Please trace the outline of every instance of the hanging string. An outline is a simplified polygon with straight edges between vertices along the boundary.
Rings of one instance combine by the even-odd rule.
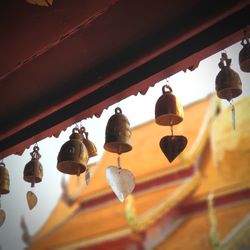
[[[40,153],[39,152],[40,149],[39,148],[37,142],[33,148],[33,150],[30,154],[33,160],[34,159],[38,159],[38,161],[41,157]]]
[[[80,166],[77,170],[77,185],[81,184],[80,183],[80,172],[81,174]]]
[[[117,159],[117,164],[119,169],[121,169],[121,163],[120,154]]]
[[[90,180],[90,172],[88,166],[87,167],[85,171],[85,181],[86,185],[88,185]]]
[[[80,122],[80,128],[82,128],[83,127],[82,122],[81,120]]]
[[[173,125],[171,125],[170,127],[172,138],[174,136],[173,133]]]
[[[33,150],[30,154],[33,160],[38,160],[42,157],[41,156],[39,152],[39,150],[38,143],[36,142],[33,148]],[[34,175],[31,182],[31,188],[35,187],[35,173],[34,171]]]
[[[166,84],[163,86],[167,86],[165,87],[169,88],[170,91],[172,91],[172,89],[169,82],[169,78],[166,78]]]
[[[233,99],[230,101],[232,116],[232,127],[235,131],[236,130],[236,126],[235,115],[235,108],[234,104]]]
[[[79,131],[79,127],[77,123],[75,123],[75,125],[74,129],[78,129]]]

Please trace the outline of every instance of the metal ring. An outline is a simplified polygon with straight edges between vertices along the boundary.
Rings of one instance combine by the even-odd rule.
[[[85,132],[86,130],[84,129],[86,128],[82,126],[80,129],[80,133],[83,134],[87,133]]]
[[[33,149],[34,152],[38,152],[40,150],[38,146],[34,146]]]
[[[163,86],[162,89],[163,94],[167,92],[173,92],[171,87],[167,84]],[[170,91],[165,90],[167,89]]]
[[[80,133],[80,132],[79,128],[75,127],[74,127],[72,131],[72,133]]]
[[[246,37],[242,39],[241,44],[242,46],[246,45],[250,43],[249,38]]]
[[[118,113],[122,113],[122,111],[120,107],[116,107],[115,110],[116,115]]]

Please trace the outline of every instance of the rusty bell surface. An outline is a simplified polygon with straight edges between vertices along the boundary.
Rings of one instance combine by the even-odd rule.
[[[126,116],[123,115],[121,109],[117,107],[115,110],[115,114],[109,118],[106,128],[104,149],[110,152],[111,152],[119,154],[127,152],[131,150],[132,150],[132,146],[130,140],[131,135],[130,124]]]
[[[0,195],[2,194],[6,194],[10,192],[9,187],[10,186],[10,182],[8,170],[5,166],[5,165],[2,161],[0,164]]]
[[[58,159],[57,168],[58,170],[64,173],[72,175],[79,175],[85,171],[87,166],[87,164],[89,157],[87,149],[83,143],[83,141],[82,143],[83,137],[78,128],[74,128],[72,133],[69,138],[70,140],[63,144],[58,155],[57,161]]]
[[[43,175],[43,169],[42,165],[39,160],[41,156],[38,151],[39,151],[39,149],[36,145],[33,149],[33,152],[31,152],[31,156],[32,156],[31,160],[26,164],[23,173],[23,179],[27,182],[31,183],[31,184],[33,187],[35,183],[38,183],[42,181]]]
[[[222,99],[225,99],[229,101],[234,98],[242,94],[242,85],[241,80],[238,73],[231,69],[230,64],[231,66],[231,59],[228,59],[227,54],[223,52],[220,61],[220,63],[218,64],[221,70],[216,77],[216,88],[217,96]]]
[[[184,115],[182,106],[176,97],[172,94],[172,90],[170,86],[166,85],[162,87],[162,91],[163,93],[161,97],[157,100],[155,108],[155,120],[158,125],[169,126],[175,125],[181,122],[182,122],[183,118]]]
[[[245,37],[242,41],[241,44],[243,47],[240,52],[239,55],[239,59],[240,69],[244,72],[250,72],[250,41],[249,37]]]

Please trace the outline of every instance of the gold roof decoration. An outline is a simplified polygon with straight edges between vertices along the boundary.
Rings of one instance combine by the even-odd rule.
[[[41,6],[48,7],[52,5],[53,1],[54,0],[27,0],[25,1],[31,4]]]
[[[125,202],[125,216],[132,229],[136,231],[142,231],[146,230],[149,226],[159,220],[163,215],[167,213],[180,202],[189,195],[199,186],[201,179],[200,172],[197,170],[193,176],[184,180],[182,184],[169,196],[164,201],[145,213],[139,217],[136,216],[136,209],[134,205],[134,201],[132,195],[128,197]]]
[[[199,131],[195,140],[191,147],[188,151],[184,151],[180,156],[181,159],[185,166],[189,166],[195,162],[200,155],[204,147],[208,140],[212,122],[214,120],[219,105],[219,101],[217,97],[214,95],[212,95],[209,101],[208,105],[209,109],[207,110],[206,114],[203,119],[203,121],[199,129]]]
[[[236,130],[233,130],[231,124],[231,111],[229,107],[221,111],[213,122],[211,128],[211,145],[214,164],[220,172],[224,178],[233,178],[235,181],[244,182],[249,174],[249,168],[246,167],[250,165],[250,143],[249,145],[250,137],[250,116],[248,111],[250,106],[250,97],[245,97],[237,102],[235,105],[236,107]],[[238,171],[232,171],[236,169]],[[234,173],[232,177],[232,172]]]

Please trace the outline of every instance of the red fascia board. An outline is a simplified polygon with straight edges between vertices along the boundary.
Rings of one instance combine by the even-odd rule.
[[[75,96],[72,100],[73,102],[52,113],[47,109],[45,113],[36,116],[27,120],[22,124],[17,126],[10,131],[6,131],[7,137],[4,134],[0,143],[0,159],[12,154],[21,152],[32,144],[40,140],[53,135],[58,134],[72,124],[90,116],[94,114],[101,113],[103,109],[126,97],[137,93],[143,89],[147,89],[151,85],[164,78],[187,68],[191,65],[197,64],[201,60],[238,41],[242,38],[242,31],[249,23],[249,17],[250,7],[248,6],[222,20],[197,34],[197,31],[192,30],[193,34],[189,34],[189,39],[183,41],[174,47],[166,51],[162,52],[162,48],[154,51],[155,57],[147,61],[148,54],[143,57],[135,68],[135,64],[131,70],[131,65],[118,72],[113,72],[111,77],[107,77],[111,80],[107,83],[106,79],[98,81],[92,72],[84,77],[80,82],[96,82],[95,86],[100,86],[101,82],[106,82],[102,87],[85,96]],[[103,72],[100,68],[97,72]],[[101,65],[101,68],[107,68]]]

